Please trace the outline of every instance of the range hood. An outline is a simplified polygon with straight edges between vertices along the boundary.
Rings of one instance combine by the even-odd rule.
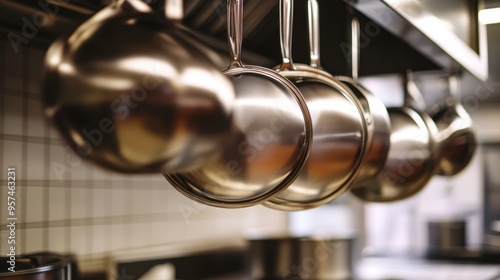
[[[472,0],[449,0],[445,1],[421,0],[361,0],[357,1],[349,1],[355,8],[379,24],[386,30],[405,41],[421,54],[429,58],[441,68],[450,72],[458,72],[465,70],[481,81],[486,81],[488,77],[488,63],[486,35],[486,27],[478,23],[478,12],[483,6],[482,1]]]
[[[468,73],[479,81],[487,81],[488,75],[485,27],[477,23],[477,12],[482,3],[481,0],[456,0],[442,1],[420,0],[319,0],[320,9],[321,55],[322,66],[327,70],[338,75],[348,74],[349,31],[350,17],[354,15],[360,19],[362,36],[361,41],[360,76],[402,73],[408,68],[417,71],[436,70],[448,73]],[[23,17],[30,21],[35,13],[44,11],[42,6],[48,6],[57,10],[46,25],[40,27],[35,37],[31,38],[27,44],[40,44],[46,47],[57,37],[69,34],[82,22],[107,4],[110,0],[50,0],[28,1],[5,0],[0,3],[0,30],[5,34],[14,33],[22,36]],[[278,0],[245,0],[244,39],[245,53],[259,63],[270,67],[279,63],[280,57],[278,18]],[[185,0],[185,17],[183,23],[188,27],[202,34],[208,44],[222,53],[227,52],[226,42],[226,0]],[[294,61],[307,63],[309,54],[307,39],[307,0],[296,0],[293,42]],[[446,2],[445,6],[453,9],[454,15],[443,16],[436,2]],[[455,29],[461,31],[465,19],[467,29],[466,36],[453,32],[453,24],[457,25],[452,19],[457,17],[461,19]],[[148,0],[148,4],[162,13],[163,1]]]

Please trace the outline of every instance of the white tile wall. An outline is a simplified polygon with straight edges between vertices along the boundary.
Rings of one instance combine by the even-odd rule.
[[[5,68],[6,70],[4,74],[5,75],[4,82],[5,89],[10,90],[18,91],[19,92],[23,90],[23,65],[26,52],[20,52],[16,54],[5,42],[1,42],[4,44],[4,48],[5,54],[3,54],[3,60],[5,64]]]
[[[3,144],[2,158],[4,167],[12,167],[21,168],[22,164],[22,145],[20,142],[8,141],[4,141],[0,140]],[[1,176],[5,176],[4,172]]]
[[[35,48],[31,48],[29,52],[30,67],[28,70],[29,80],[27,84],[29,93],[32,94],[38,95],[40,90],[41,72],[45,54],[44,50],[39,49]]]
[[[4,134],[15,135],[22,135],[23,132],[22,127],[23,100],[21,96],[5,95],[4,98],[3,110],[4,114],[3,127],[4,125]]]
[[[27,229],[26,232],[26,240],[25,251],[32,252],[39,252],[44,250],[43,242],[44,234],[45,229],[37,228],[35,229]]]
[[[69,252],[80,255],[86,255],[92,253],[92,247],[88,245],[91,240],[90,239],[87,233],[87,227],[83,226],[73,226],[75,227],[71,227],[69,234],[71,235],[71,244],[69,250]]]
[[[74,153],[68,149],[44,118],[39,94],[40,72],[44,51],[33,48],[16,55],[5,45],[4,53],[0,53],[0,60],[5,59],[10,71],[0,74],[1,96],[4,102],[0,107],[0,151],[2,168],[12,165],[17,166],[20,181],[17,196],[22,207],[17,212],[22,219],[17,237],[25,242],[18,253],[46,250],[58,252],[69,252],[92,259],[124,250],[173,244],[184,246],[214,239],[227,240],[241,237],[243,232],[250,228],[263,227],[286,228],[286,214],[259,206],[237,210],[218,209],[198,204],[186,198],[169,185],[161,174],[126,176],[104,170],[85,161],[78,162]],[[5,228],[5,190],[2,183],[0,207],[0,229]],[[0,230],[0,254],[6,253],[5,230]],[[185,216],[182,211],[187,209],[191,215]],[[5,173],[2,169],[0,177],[3,182]],[[23,107],[27,105],[27,113],[23,114]],[[24,162],[23,153],[28,158]]]
[[[57,187],[51,186],[53,187],[49,187],[49,212],[48,216],[49,221],[60,221],[64,220],[67,216],[65,212],[67,202],[66,197],[67,188],[63,187]]]
[[[88,205],[88,201],[87,197],[91,195],[87,189],[81,188],[74,188],[72,189],[71,190],[71,198],[70,202],[71,208],[71,214],[70,218],[73,219],[82,219],[86,218],[88,213],[87,208],[92,206]]]
[[[66,245],[64,241],[68,234],[68,229],[63,227],[49,227],[47,232],[48,238],[48,248],[44,248],[44,249],[48,249],[55,252],[66,252]]]
[[[63,146],[55,145],[50,145],[49,150],[50,148],[50,153],[49,160],[44,163],[50,165],[50,169],[48,179],[51,181],[57,181],[62,182],[60,181],[66,180],[70,178],[71,170],[72,170],[71,166],[66,163],[66,156],[68,152]]]
[[[47,122],[43,115],[41,102],[40,100],[28,99],[28,128],[27,135],[33,137],[45,137],[45,131],[47,126]]]
[[[31,180],[42,180],[46,177],[44,165],[46,164],[44,146],[43,144],[31,143],[27,143],[27,154],[29,155],[29,159],[26,166],[27,170],[27,177],[24,179]]]
[[[45,207],[44,198],[44,193],[43,195],[44,189],[41,187],[34,187],[20,186],[25,190],[26,194],[26,201],[22,202],[29,206],[27,208],[27,212],[25,218],[25,220],[21,222],[30,223],[40,222],[44,221],[44,213],[43,211]]]

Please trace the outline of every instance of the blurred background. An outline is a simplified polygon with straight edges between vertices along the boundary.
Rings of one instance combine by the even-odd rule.
[[[464,107],[472,117],[479,147],[472,161],[464,171],[453,177],[435,176],[424,190],[404,201],[392,203],[367,203],[347,194],[331,203],[312,210],[287,213],[258,206],[235,210],[210,207],[191,201],[172,188],[162,175],[124,175],[107,171],[78,159],[47,122],[42,111],[40,95],[41,70],[46,49],[55,38],[66,35],[106,3],[98,0],[40,1],[59,8],[58,12],[31,37],[15,46],[8,34],[22,34],[25,19],[31,20],[34,14],[43,10],[38,3],[2,0],[0,6],[0,163],[2,182],[0,196],[0,255],[7,255],[6,169],[13,165],[17,171],[17,254],[47,251],[72,254],[75,258],[82,279],[137,279],[155,264],[172,263],[178,279],[245,279],[248,275],[247,238],[253,234],[284,233],[300,236],[321,235],[355,240],[353,251],[354,274],[361,279],[496,279],[500,273],[500,124],[500,24],[480,24],[477,16],[478,10],[500,7],[500,1],[440,1],[441,5],[426,1],[415,1],[429,13],[440,19],[442,24],[476,54],[477,60],[461,61],[465,56],[453,43],[445,47],[419,40],[420,36],[434,38],[418,27],[390,30],[376,14],[377,2],[395,12],[399,1],[334,1],[320,0],[323,65],[330,73],[346,75],[349,63],[340,46],[348,40],[347,24],[350,10],[360,18],[362,28],[375,28],[368,36],[369,42],[361,48],[361,82],[389,107],[402,105],[401,73],[408,68],[414,70],[416,84],[424,95],[430,113],[439,109],[449,94],[447,79],[450,73],[460,72]],[[247,0],[245,4],[244,59],[251,63],[271,67],[279,63],[278,22],[277,1]],[[220,56],[220,69],[226,65],[227,49],[225,39],[225,1],[206,1],[186,0],[184,24]],[[308,62],[305,1],[297,1],[294,40],[294,54],[297,62]],[[149,1],[150,5],[161,12],[163,1]],[[460,248],[451,253],[447,247]],[[372,14],[366,11],[375,6]]]

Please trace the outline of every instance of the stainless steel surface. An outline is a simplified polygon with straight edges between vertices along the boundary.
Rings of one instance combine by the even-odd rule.
[[[421,259],[398,257],[392,258],[362,258],[356,265],[356,278],[364,280],[386,280],[390,279],[409,280],[424,280],[422,279],[443,280],[458,279],[491,280],[498,279],[500,272],[500,266],[497,264],[483,264],[475,262],[451,262],[435,261],[433,262]]]
[[[350,238],[327,238],[305,237],[269,237],[267,238],[259,238],[249,239],[250,255],[250,279],[303,279],[328,280],[353,279],[353,247],[354,239]]]
[[[498,172],[498,166],[500,166],[500,143],[498,142],[487,143],[481,143],[481,153],[482,161],[481,163],[484,169],[483,174],[484,175],[483,204],[481,208],[481,213],[484,218],[480,232],[482,231],[481,242],[486,250],[498,253],[500,252],[500,209],[497,204],[500,200],[500,172]]]
[[[478,20],[478,9],[483,7],[483,3],[486,4],[489,0],[480,1],[474,0],[452,0],[446,1],[424,0],[417,0],[423,9],[445,22],[447,22],[447,29],[455,34],[465,43],[470,46],[473,50],[477,51],[478,45],[478,25],[480,24]]]
[[[421,53],[447,71],[452,72],[458,69],[464,69],[480,80],[485,82],[488,78],[488,73],[486,31],[485,25],[477,25],[477,34],[479,47],[477,53],[472,47],[468,45],[467,40],[463,40],[452,31],[437,17],[425,9],[422,4],[414,0],[346,0],[358,10],[373,20],[378,24],[406,42]],[[483,1],[476,1],[480,7]]]
[[[341,239],[337,238],[304,238],[299,241],[299,259],[301,260],[303,269],[299,274],[300,279],[321,280],[345,280],[352,279],[354,275],[353,271],[354,267],[353,262],[353,255],[354,239],[350,238],[345,238]],[[306,264],[312,260],[314,261],[313,265],[309,267]]]
[[[427,229],[428,237],[427,248],[428,252],[449,252],[462,250],[466,248],[466,220],[452,220],[446,221],[429,221],[427,224]]]
[[[287,279],[286,277],[291,273],[292,269],[298,262],[298,249],[297,242],[300,237],[284,236],[276,236],[272,237],[253,238],[248,240],[249,246],[249,258],[250,278],[255,280],[260,279]]]
[[[15,272],[12,272],[7,269],[11,266],[9,263],[11,257],[0,257],[1,262],[0,267],[0,278],[7,280],[77,280],[77,275],[73,269],[70,256],[48,253],[36,253],[38,254],[18,255],[15,261]]]
[[[264,201],[286,188],[293,182],[305,165],[311,148],[312,138],[312,122],[306,103],[298,89],[288,80],[269,69],[256,66],[242,65],[241,58],[243,0],[228,0],[228,34],[231,58],[230,66],[223,72],[234,82],[237,96],[235,103],[232,129],[229,140],[221,157],[192,172],[173,174],[164,174],[171,184],[185,195],[201,203],[219,207],[232,208],[251,206]]]
[[[359,21],[354,17],[351,22],[351,62],[352,78],[341,76],[335,77],[343,82],[356,96],[360,101],[364,109],[368,132],[367,147],[364,160],[357,175],[353,185],[364,183],[372,179],[378,174],[385,164],[388,154],[390,146],[390,142],[391,126],[388,112],[384,104],[375,96],[361,85],[358,81],[360,32]]]
[[[165,1],[164,6],[165,17],[170,20],[173,21],[180,21],[183,19],[184,15],[184,5],[183,0],[163,0]]]
[[[442,147],[442,156],[439,165],[439,174],[448,176],[455,175],[460,172],[468,165],[475,153],[477,145],[474,131],[472,127],[472,120],[461,104],[460,89],[460,82],[457,76],[451,76],[449,79],[449,84],[451,96],[446,105],[447,106],[432,117],[439,131],[438,137]]]
[[[405,90],[405,103],[404,107],[399,108],[388,108],[392,128],[391,135],[391,143],[387,160],[381,172],[372,180],[368,182],[352,188],[351,191],[357,197],[367,201],[378,202],[390,202],[404,199],[413,195],[422,189],[436,173],[440,156],[440,147],[437,140],[438,130],[431,118],[425,113],[410,107],[411,100],[410,96],[420,96],[419,92],[411,91],[417,89],[412,86],[411,74],[407,74],[404,84]]]
[[[292,25],[293,18],[292,14],[293,0],[284,0],[280,2],[281,38],[283,62],[279,67],[278,73],[292,81],[299,89],[304,96],[310,111],[313,122],[313,141],[311,153],[304,169],[292,185],[263,204],[274,209],[293,211],[307,209],[319,206],[332,200],[339,196],[349,188],[357,173],[363,158],[367,136],[366,125],[361,105],[354,95],[337,80],[327,73],[315,67],[293,63],[291,55]],[[319,47],[317,47],[318,36],[311,36],[317,40],[311,40],[311,61],[319,67]]]
[[[210,61],[195,48],[190,46],[189,42],[176,27],[154,13],[148,6],[139,0],[128,0],[115,2],[99,12],[77,29],[69,38],[56,41],[47,52],[43,88],[43,101],[46,114],[72,149],[83,158],[115,171],[130,173],[137,173],[190,170],[201,166],[221,154],[221,146],[225,145],[231,122],[234,93],[233,85]]]

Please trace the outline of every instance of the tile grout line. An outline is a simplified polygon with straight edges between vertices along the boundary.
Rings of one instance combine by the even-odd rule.
[[[88,240],[89,247],[93,249],[94,239],[94,231],[93,229],[95,221],[95,218],[92,212],[92,211],[94,207],[94,201],[93,197],[94,193],[94,186],[93,182],[94,176],[94,169],[93,167],[91,168],[87,168],[88,180],[85,181],[85,185],[87,190],[89,190],[85,193],[87,194],[87,202],[86,204],[88,208],[86,209],[87,215],[87,217],[91,217],[87,223],[86,224]],[[114,234],[109,234],[112,235]]]
[[[29,143],[42,144],[43,144],[47,141],[49,145],[60,146],[65,146],[63,142],[61,140],[52,138],[49,135],[48,139],[45,139],[45,137],[26,136],[20,135],[4,134],[0,134],[0,140],[4,140],[8,141],[19,142],[25,141]]]
[[[109,189],[124,190],[130,190],[124,183],[128,182],[126,181],[100,180],[93,181],[85,179],[87,180],[72,180],[72,188],[79,189],[100,189],[105,190]],[[56,183],[68,183],[70,180],[47,180],[41,179],[43,180],[17,180],[17,183],[25,185],[29,187],[45,187],[51,184],[50,188],[67,188],[63,185],[59,186],[53,184]],[[157,185],[159,186],[150,187],[149,190],[164,190],[166,186],[161,186]],[[0,183],[6,184],[8,182],[5,180],[0,180]],[[119,182],[119,185],[114,185],[112,184]],[[90,181],[94,184],[86,184]],[[172,192],[176,192],[173,189]]]
[[[4,86],[4,94],[7,96],[11,96],[23,98],[25,97],[23,91],[21,91]],[[40,101],[41,99],[40,93],[30,92],[28,89],[26,92],[28,101],[29,100],[36,100]]]
[[[68,172],[67,187],[64,189],[65,193],[65,205],[64,203],[65,218],[66,220],[64,224],[65,230],[65,249],[67,253],[71,253],[72,243],[71,245],[72,239],[72,227],[73,223],[71,219],[72,217],[72,209],[71,205],[72,197],[72,179],[71,181],[72,176],[72,172]]]
[[[167,219],[169,223],[183,223],[185,222],[179,214],[174,212],[162,212],[158,213],[149,213],[133,215],[110,216],[70,219],[72,223],[72,226],[67,226],[68,228],[73,227],[83,227],[89,224],[89,221],[93,221],[93,225],[119,225],[140,224],[145,222],[152,223],[161,223],[166,221]],[[43,229],[46,221],[33,221],[35,222],[19,223],[19,229]],[[48,221],[48,228],[56,228],[65,227],[70,221],[65,219],[61,220]],[[193,222],[207,222],[211,220],[197,219],[193,219]],[[235,219],[236,220],[241,219],[238,217],[234,217],[232,218],[228,218],[228,221]],[[5,224],[0,224],[1,226],[5,226]]]

